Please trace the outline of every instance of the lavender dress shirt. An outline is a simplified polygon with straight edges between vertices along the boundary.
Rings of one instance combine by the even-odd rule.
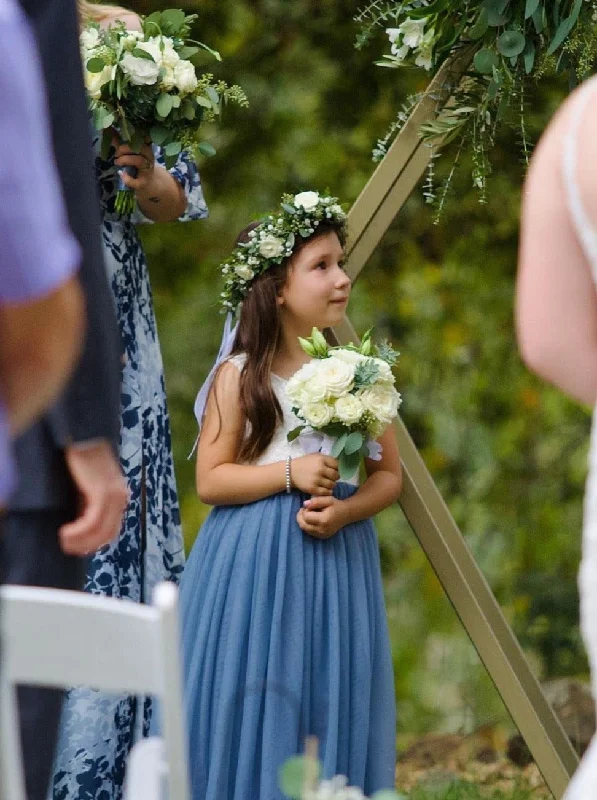
[[[3,67],[0,71],[0,305],[21,303],[38,299],[51,292],[73,275],[79,265],[80,253],[79,247],[69,228],[51,145],[42,75],[35,44],[27,22],[14,0],[0,0],[0,51],[3,55]],[[14,484],[8,427],[5,412],[0,403],[0,506],[8,496]]]

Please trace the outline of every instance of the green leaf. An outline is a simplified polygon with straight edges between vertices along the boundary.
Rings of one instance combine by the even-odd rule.
[[[166,142],[170,135],[168,129],[163,126],[155,125],[150,129],[149,134],[151,141],[157,145],[162,146]]]
[[[304,794],[305,784],[310,777],[312,782],[315,783],[319,781],[321,773],[321,764],[316,760],[303,756],[296,756],[289,759],[283,764],[278,773],[278,781],[280,789],[286,796],[292,800],[301,800]]]
[[[171,95],[165,93],[160,95],[156,103],[156,110],[159,115],[164,118],[168,116],[173,107],[173,99]]]
[[[100,151],[100,156],[104,161],[108,159],[112,145],[112,132],[108,130],[104,130],[102,134],[101,140]]]
[[[525,13],[525,19],[528,19],[533,16],[539,7],[540,0],[526,0]]]
[[[483,37],[488,29],[489,25],[489,15],[486,8],[481,8],[479,16],[474,24],[468,32],[469,39],[476,41]]]
[[[353,477],[359,467],[361,459],[361,455],[359,451],[348,455],[343,451],[339,457],[339,465],[338,467],[341,480],[348,481]]]
[[[101,58],[96,55],[87,61],[86,67],[88,72],[94,73],[101,73],[106,66],[106,62]]]
[[[382,790],[372,795],[371,800],[407,800],[406,796],[398,793],[393,790]]]
[[[196,116],[196,109],[192,101],[186,99],[182,105],[182,114],[184,118],[190,121],[194,120]]]
[[[570,15],[561,22],[547,51],[548,56],[553,54],[563,43],[576,23],[583,5],[583,0],[576,0]]]
[[[197,45],[202,49],[206,51],[212,55],[217,61],[221,62],[222,58],[219,52],[213,49],[201,42],[197,42]]]
[[[487,48],[483,48],[476,53],[474,59],[474,66],[481,74],[490,74],[495,66],[498,66],[499,62],[499,57],[494,51]]]
[[[308,230],[304,228],[300,228],[299,230],[299,234],[303,239],[307,239],[311,236],[311,232]]]
[[[189,46],[185,46],[177,50],[179,57],[184,60],[188,60],[199,51],[199,47]]]
[[[287,434],[287,438],[288,442],[294,441],[300,434],[304,430],[305,426],[303,425],[299,425],[293,429]]]
[[[363,434],[357,431],[352,433],[347,437],[346,442],[344,446],[344,451],[348,456],[360,450],[363,444],[364,439]]]
[[[200,95],[196,97],[196,99],[197,103],[202,106],[206,108],[212,109],[212,105],[211,101],[207,98],[202,96],[203,95]]]
[[[336,439],[332,447],[331,451],[331,455],[335,458],[339,457],[346,443],[348,438],[348,434],[344,433]]]
[[[162,27],[166,28],[167,27],[172,34],[178,33],[181,28],[184,24],[186,15],[181,9],[167,9],[161,13]]]
[[[180,95],[173,95],[171,96],[173,108],[179,108],[181,105],[181,99]]]
[[[281,206],[287,213],[294,215],[297,213],[297,210],[292,206],[286,203],[282,203]]]
[[[216,154],[216,149],[210,143],[206,142],[201,142],[196,146],[201,154],[207,157],[210,157]]]
[[[512,30],[508,30],[501,34],[497,41],[497,46],[500,53],[508,58],[516,58],[525,50],[526,40],[524,35],[518,31]]]
[[[525,66],[525,71],[528,75],[532,71],[535,61],[536,50],[535,49],[535,45],[532,39],[527,39],[525,49],[523,53],[524,62]]]
[[[94,127],[99,131],[107,129],[114,123],[115,119],[114,114],[110,112],[103,106],[97,106],[93,113],[93,117]]]
[[[215,109],[219,108],[220,98],[218,92],[211,86],[207,86],[205,90],[212,104]]]
[[[532,17],[536,32],[541,35],[546,23],[546,19],[543,7],[539,7],[535,12]]]
[[[155,63],[154,57],[147,51],[141,48],[135,47],[132,52],[132,55],[138,58],[147,59],[145,60],[150,60]]]
[[[180,141],[173,141],[166,145],[164,151],[166,156],[175,157],[180,153],[182,149],[182,145]]]

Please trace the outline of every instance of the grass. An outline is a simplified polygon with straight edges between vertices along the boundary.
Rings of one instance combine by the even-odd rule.
[[[483,788],[465,781],[458,781],[448,783],[443,782],[436,785],[427,785],[413,790],[405,796],[410,800],[536,800],[540,796],[536,790],[522,786],[509,790],[504,790],[496,788]]]

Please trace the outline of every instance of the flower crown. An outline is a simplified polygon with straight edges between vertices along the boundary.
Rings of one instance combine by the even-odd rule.
[[[320,196],[316,191],[306,191],[295,195],[286,194],[282,196],[281,210],[266,217],[258,226],[249,232],[247,242],[240,243],[222,266],[221,270],[225,280],[225,286],[220,297],[224,313],[235,312],[249,291],[251,282],[258,276],[270,268],[280,264],[286,258],[291,256],[298,236],[305,239],[313,235],[316,229],[321,223],[330,222],[344,225],[347,217],[336,197]]]

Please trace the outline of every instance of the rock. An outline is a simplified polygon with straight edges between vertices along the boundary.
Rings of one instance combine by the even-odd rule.
[[[420,769],[429,769],[443,762],[456,752],[464,742],[467,737],[457,734],[429,734],[416,741],[412,746],[408,748],[400,758],[400,763],[408,763]]]
[[[574,679],[562,678],[545,683],[542,687],[548,701],[557,714],[564,729],[577,753],[582,756],[587,748],[594,733],[596,724],[595,709],[595,704],[588,684]],[[533,760],[530,752],[521,734],[517,733],[508,739],[507,754],[511,761],[521,767],[525,767]]]

